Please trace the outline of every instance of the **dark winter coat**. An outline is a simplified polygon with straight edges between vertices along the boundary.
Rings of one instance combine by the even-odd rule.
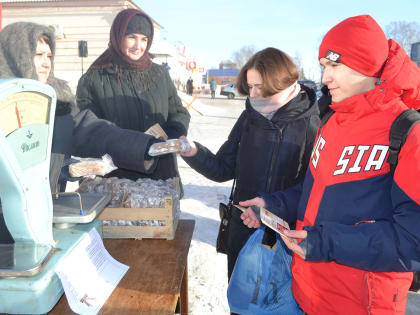
[[[295,185],[303,180],[307,167],[319,121],[319,112],[315,94],[311,89],[301,86],[301,92],[293,99],[277,111],[270,121],[252,108],[248,99],[246,103],[246,108],[234,126],[227,140],[215,155],[202,145],[197,142],[198,152],[194,157],[184,157],[185,161],[198,172],[210,179],[219,182],[230,180],[236,177],[236,185],[233,196],[234,203],[256,197],[265,192],[272,192]],[[230,277],[237,256],[240,250],[254,230],[246,227],[242,222],[239,211],[233,211],[229,236],[228,273]]]
[[[79,80],[77,91],[77,104],[80,109],[89,109],[100,118],[110,121],[122,128],[143,132],[153,125],[157,123],[161,126],[170,138],[177,138],[187,134],[190,118],[188,111],[184,108],[168,73],[162,66],[153,63],[149,70],[130,70],[114,66],[101,69],[90,68],[86,74]],[[110,175],[126,178],[135,179],[142,177],[149,177],[153,179],[164,179],[179,176],[175,155],[169,154],[157,158],[157,164],[152,173],[148,174],[120,168]]]
[[[146,147],[153,137],[140,132],[122,129],[106,120],[99,119],[89,110],[79,111],[75,105],[75,99],[67,83],[55,77],[53,71],[55,47],[55,37],[51,28],[38,24],[26,22],[18,22],[6,26],[0,33],[0,79],[15,78],[38,79],[33,62],[38,40],[42,35],[48,38],[52,54],[52,66],[47,83],[55,89],[57,97],[50,167],[50,182],[52,192],[65,189],[66,178],[62,176],[62,169],[63,161],[73,155],[84,157],[100,157],[106,153],[110,154],[115,165],[140,172],[146,172],[144,159]],[[0,243],[9,243],[14,242],[4,224],[3,217],[0,212]]]
[[[52,67],[47,83],[55,89],[57,95],[56,114],[54,126],[50,173],[51,189],[55,191],[63,160],[73,155],[84,157],[100,157],[106,153],[110,154],[116,166],[142,172],[146,172],[144,161],[145,151],[149,141],[154,137],[138,132],[122,129],[107,121],[98,118],[89,110],[79,111],[75,105],[75,98],[66,82],[55,77],[53,72],[55,49],[55,37],[51,28],[39,24],[24,22],[18,22],[6,26],[0,33],[0,78],[24,78],[38,80],[33,60],[36,50],[38,40],[42,35],[48,38],[52,54],[51,63]]]

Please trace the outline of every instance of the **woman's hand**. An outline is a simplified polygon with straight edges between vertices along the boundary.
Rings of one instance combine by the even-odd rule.
[[[241,219],[242,219],[244,224],[250,228],[257,228],[261,226],[261,224],[254,211],[250,208],[246,209],[241,215]],[[260,208],[265,206],[265,203],[263,199],[259,197],[257,197],[252,199],[244,201],[239,202],[240,205],[244,207],[248,207],[255,206],[260,207]]]
[[[191,149],[188,151],[180,152],[180,155],[186,157],[191,157],[196,155],[198,150],[194,142],[190,140],[184,136],[182,136],[178,139],[181,139],[187,142],[189,145]]]

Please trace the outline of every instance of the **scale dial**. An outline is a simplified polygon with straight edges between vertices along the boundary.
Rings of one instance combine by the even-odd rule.
[[[24,91],[26,92],[19,92],[9,96],[0,101],[0,127],[5,136],[7,136],[19,128],[33,124],[47,124],[49,120],[49,114],[51,103],[51,98],[46,95],[36,92]]]

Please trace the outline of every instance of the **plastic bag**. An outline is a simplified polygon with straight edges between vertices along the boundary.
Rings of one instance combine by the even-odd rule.
[[[69,172],[72,177],[91,176],[98,175],[103,176],[118,168],[114,164],[110,155],[106,154],[100,159],[98,158],[90,158],[80,159],[80,161],[69,165]]]
[[[303,314],[292,294],[291,285],[292,276],[291,271],[291,256],[290,251],[276,233],[277,237],[276,243],[273,249],[268,248],[262,244],[265,227],[261,227],[253,233],[239,254],[229,283],[227,294],[229,305],[231,312],[242,314],[275,315],[279,314],[288,315]]]
[[[189,144],[186,140],[182,139],[171,139],[166,141],[152,144],[150,147],[148,154],[151,156],[157,156],[165,154],[182,152],[189,151],[191,148]]]

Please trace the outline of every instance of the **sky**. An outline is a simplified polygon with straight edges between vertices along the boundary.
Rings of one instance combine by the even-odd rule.
[[[187,46],[194,56],[208,67],[217,67],[220,61],[231,58],[232,54],[243,46],[253,45],[259,50],[269,47],[274,47],[282,50],[294,57],[297,52],[301,55],[307,75],[316,77],[320,76],[317,58],[317,51],[323,35],[333,26],[348,17],[363,14],[370,14],[384,30],[389,23],[396,21],[416,22],[420,25],[420,0],[368,0],[336,1],[326,0],[322,1],[304,0],[297,1],[289,0],[221,0],[204,1],[182,0],[138,0],[134,2],[164,28],[161,37],[173,44],[178,45],[182,44]]]

